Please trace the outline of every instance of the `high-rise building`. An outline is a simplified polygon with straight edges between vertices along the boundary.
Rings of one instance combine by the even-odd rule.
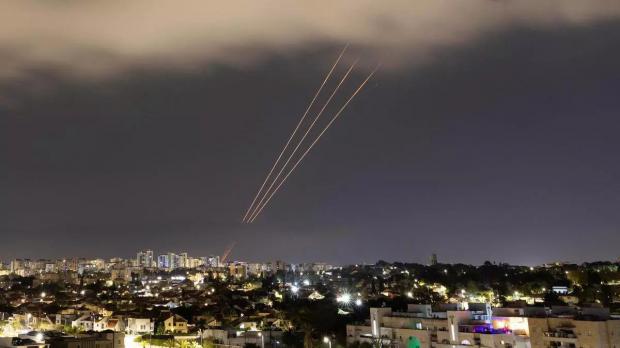
[[[238,279],[245,278],[247,277],[248,269],[248,268],[247,264],[240,262],[234,262],[229,264],[229,272],[230,276]]]
[[[164,255],[159,255],[157,261],[157,267],[161,269],[169,269],[170,267],[170,262],[169,255],[167,254],[162,254]]]
[[[188,264],[188,268],[196,268],[201,266],[205,264],[201,258],[189,257],[187,262]]]
[[[218,256],[210,256],[208,257],[202,257],[203,265],[207,266],[208,267],[219,267],[220,263],[220,257]]]
[[[170,264],[169,265],[169,270],[173,270],[177,268],[179,268],[179,257],[177,254],[170,252],[168,254]]]
[[[188,256],[187,252],[184,252],[180,254],[178,258],[178,267],[183,268],[189,268],[188,261]]]
[[[10,262],[10,271],[13,273],[17,273],[20,271],[24,270],[26,267],[26,262],[22,259],[15,259]]]
[[[278,273],[276,272],[286,271],[286,264],[285,262],[280,260],[276,260],[269,263],[268,264],[268,271],[272,273]]]
[[[438,263],[437,254],[435,253],[434,252],[431,256],[430,261],[430,265],[433,266],[437,265]]]
[[[143,250],[145,251],[140,251],[137,253],[136,262],[136,266],[141,267],[153,267],[154,263],[154,255],[152,250]]]

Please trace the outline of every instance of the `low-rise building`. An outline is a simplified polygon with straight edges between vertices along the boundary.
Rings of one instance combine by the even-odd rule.
[[[90,335],[83,335],[75,337],[60,337],[49,341],[49,348],[124,348],[124,333],[106,332],[96,334]]]
[[[92,331],[94,328],[95,319],[92,315],[88,314],[86,314],[71,322],[71,326],[79,331]]]
[[[105,317],[100,320],[95,322],[93,326],[93,330],[97,332],[110,330],[116,332],[120,332],[125,331],[125,324],[121,317]]]
[[[277,342],[282,340],[283,331],[249,331],[229,330],[218,328],[220,329],[207,329],[202,332],[202,338],[211,340],[216,343],[231,346],[244,346],[251,344],[261,347],[272,346],[274,342]]]
[[[164,329],[166,333],[188,333],[188,321],[182,317],[176,314],[172,315],[165,320],[164,321]]]
[[[126,332],[129,334],[154,334],[154,322],[149,318],[128,317],[127,322]]]
[[[38,343],[30,339],[24,339],[16,337],[0,337],[0,348],[49,348],[49,344],[42,343]]]

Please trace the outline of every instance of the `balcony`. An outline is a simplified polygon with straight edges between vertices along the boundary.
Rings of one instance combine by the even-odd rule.
[[[432,347],[437,348],[479,348],[480,346],[475,344],[469,345],[458,344],[442,343],[432,343]]]
[[[560,330],[552,331],[544,332],[543,340],[550,342],[555,342],[571,344],[576,344],[578,340],[576,335],[572,331]]]

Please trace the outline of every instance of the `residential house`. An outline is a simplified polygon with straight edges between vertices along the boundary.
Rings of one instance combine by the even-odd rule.
[[[119,317],[105,317],[100,320],[95,322],[93,326],[93,330],[98,332],[103,331],[110,330],[116,332],[120,332],[125,331],[125,325],[123,320]]]
[[[95,317],[90,314],[85,314],[71,322],[71,327],[76,328],[80,331],[91,331],[94,329]]]
[[[149,318],[128,317],[127,322],[126,332],[129,334],[139,335],[142,334],[154,334],[154,322]]]
[[[166,333],[188,333],[188,321],[182,317],[175,314],[164,320],[164,329]]]

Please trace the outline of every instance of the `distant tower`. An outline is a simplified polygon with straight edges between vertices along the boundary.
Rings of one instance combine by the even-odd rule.
[[[179,255],[179,267],[184,268],[189,268],[188,259],[188,253],[186,252],[184,252]]]
[[[170,267],[170,261],[169,256],[168,254],[158,255],[158,268],[168,270]]]
[[[434,252],[431,256],[430,261],[430,265],[433,266],[437,265],[438,263],[437,256]]]

